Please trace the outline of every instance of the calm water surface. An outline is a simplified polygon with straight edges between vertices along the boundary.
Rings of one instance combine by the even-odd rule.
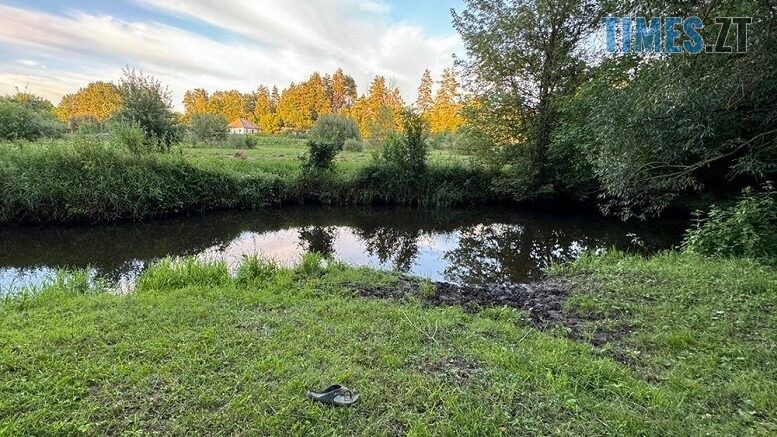
[[[306,207],[252,212],[228,212],[150,222],[91,226],[70,226],[0,227],[0,291],[40,284],[58,268],[90,268],[97,274],[122,286],[129,285],[150,262],[169,256],[196,256],[209,259],[223,259],[233,266],[245,255],[256,254],[291,265],[309,250],[324,253],[351,264],[396,270],[437,280],[466,284],[526,282],[541,278],[542,269],[551,262],[573,259],[585,250],[604,250],[612,248],[653,251],[671,247],[679,242],[682,228],[681,224],[626,224],[587,215],[558,215],[499,208],[443,210]],[[628,234],[636,234],[645,245],[640,250]]]

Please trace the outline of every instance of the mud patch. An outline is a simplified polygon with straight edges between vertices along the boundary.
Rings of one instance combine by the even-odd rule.
[[[359,296],[388,299],[400,299],[410,296],[417,296],[430,305],[443,306],[460,306],[471,312],[487,307],[504,306],[520,309],[526,311],[532,323],[539,328],[545,328],[558,324],[566,319],[563,309],[563,305],[570,293],[568,288],[563,282],[550,280],[529,284],[483,286],[468,286],[435,281],[430,289],[414,278],[402,275],[396,283],[389,285],[372,286],[361,284],[352,286]]]
[[[612,342],[624,335],[626,331],[610,332],[598,330],[590,333],[587,328],[595,317],[564,309],[565,302],[572,293],[570,284],[561,279],[549,280],[525,284],[478,286],[459,285],[442,282],[433,282],[429,288],[416,278],[402,275],[394,284],[373,286],[362,284],[352,284],[352,288],[359,296],[386,299],[401,299],[412,295],[421,299],[427,304],[438,306],[459,306],[470,312],[474,312],[486,307],[500,307],[504,306],[523,310],[534,327],[543,330],[554,327],[562,327],[571,338],[590,343],[597,347]]]

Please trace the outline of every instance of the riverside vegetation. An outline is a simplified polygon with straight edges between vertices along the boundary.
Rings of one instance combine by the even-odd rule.
[[[23,289],[0,302],[0,431],[11,434],[214,433],[226,430],[249,433],[462,434],[769,435],[777,431],[774,333],[777,328],[777,272],[770,240],[749,240],[745,246],[731,245],[732,236],[774,226],[774,191],[744,193],[734,205],[723,207],[689,230],[683,248],[649,257],[614,251],[601,255],[586,254],[573,263],[553,266],[547,271],[555,288],[564,287],[562,309],[546,323],[537,323],[527,309],[485,303],[462,306],[436,297],[451,287],[343,264],[308,252],[295,267],[283,267],[257,257],[247,257],[232,272],[225,263],[188,258],[163,260],[144,271],[129,294],[118,294],[88,271],[61,271],[41,286]],[[349,409],[334,409],[304,400],[304,391],[335,381],[359,388],[361,402]]]
[[[571,291],[561,319],[572,321],[537,329],[523,311],[506,307],[433,307],[423,302],[435,293],[434,285],[421,282],[416,293],[393,299],[365,298],[361,290],[396,289],[397,275],[350,267],[309,254],[293,269],[248,257],[232,276],[225,264],[191,260],[165,260],[145,271],[129,295],[114,295],[86,272],[62,272],[46,285],[0,302],[0,432],[14,434],[157,432],[168,434],[211,433],[227,430],[246,433],[445,434],[604,434],[608,435],[773,434],[777,408],[774,342],[777,271],[750,260],[708,258],[689,252],[668,252],[650,258],[613,252],[604,257],[588,256],[550,272]],[[339,381],[362,392],[362,401],[351,409],[333,409],[305,401],[304,390]]]
[[[140,220],[170,214],[228,208],[259,208],[290,203],[461,205],[490,202],[566,201],[597,203],[605,213],[650,220],[679,204],[704,207],[679,248],[648,257],[611,250],[603,255],[586,254],[569,264],[551,266],[546,273],[562,288],[563,307],[548,325],[535,325],[525,310],[505,306],[434,306],[437,284],[344,265],[314,253],[306,255],[295,268],[249,257],[232,273],[225,264],[192,259],[164,260],[142,272],[132,292],[120,296],[87,271],[62,271],[43,286],[19,291],[0,300],[0,434],[210,433],[439,434],[774,435],[777,431],[777,375],[774,370],[777,294],[777,203],[771,182],[777,174],[777,80],[775,8],[761,0],[737,0],[697,4],[558,1],[468,1],[452,17],[467,54],[458,64],[470,95],[460,96],[453,70],[446,71],[442,91],[432,99],[430,74],[425,74],[415,109],[405,106],[398,91],[379,76],[361,97],[352,78],[339,71],[332,77],[317,74],[281,93],[264,88],[247,99],[240,92],[187,92],[184,114],[174,114],[169,92],[156,79],[128,69],[116,85],[99,81],[62,100],[59,107],[23,91],[0,101],[0,223]],[[640,57],[622,53],[594,61],[582,55],[602,16],[671,16],[753,17],[747,53]],[[358,389],[363,397],[352,409],[331,409],[305,401],[303,392],[336,381]],[[226,121],[246,114],[280,136],[226,136]],[[713,40],[714,26],[705,26],[702,36]],[[412,293],[395,291],[413,280]]]

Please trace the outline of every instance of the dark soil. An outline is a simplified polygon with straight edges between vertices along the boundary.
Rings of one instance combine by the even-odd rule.
[[[459,306],[471,312],[487,307],[510,307],[525,311],[530,322],[538,329],[543,330],[554,327],[562,327],[566,329],[570,337],[599,346],[622,337],[623,332],[606,332],[602,331],[586,332],[586,324],[596,317],[564,310],[564,303],[572,292],[570,285],[561,280],[548,280],[525,284],[474,286],[460,285],[442,282],[432,282],[432,289],[424,290],[418,280],[409,276],[401,276],[397,283],[387,286],[366,286],[362,284],[353,287],[357,294],[363,297],[390,299],[400,299],[410,296],[420,297],[426,304],[438,306]]]

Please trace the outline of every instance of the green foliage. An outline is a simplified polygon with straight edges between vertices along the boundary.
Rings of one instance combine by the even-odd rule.
[[[428,139],[429,148],[434,149],[439,149],[454,150],[466,153],[468,153],[468,148],[464,143],[463,134],[459,131],[450,131],[446,132],[443,132],[430,135]]]
[[[327,270],[327,266],[331,261],[326,259],[322,254],[315,252],[308,252],[303,255],[298,266],[294,269],[298,277],[313,278],[322,276]]]
[[[244,256],[240,265],[237,270],[236,281],[238,284],[251,285],[259,284],[273,279],[278,273],[280,269],[275,262],[261,258],[257,256]]]
[[[755,17],[748,29],[748,52],[715,55],[648,57],[625,55],[607,60],[594,69],[594,76],[563,102],[560,129],[556,134],[560,149],[573,148],[587,160],[598,185],[602,188],[600,198],[604,211],[627,217],[656,215],[668,207],[681,196],[693,195],[693,191],[720,192],[773,178],[777,170],[777,106],[772,104],[777,90],[777,32],[769,23],[774,21],[774,9],[761,1],[720,2],[705,6],[690,3],[672,11],[679,16],[740,16]],[[712,39],[716,36],[712,28],[705,30],[705,37]],[[575,158],[573,168],[580,168]]]
[[[236,152],[222,149],[182,149],[180,154],[130,153],[126,146],[116,147],[109,141],[103,142],[100,136],[73,136],[66,140],[39,141],[35,143],[0,144],[0,223],[27,222],[57,223],[62,222],[107,222],[119,220],[142,220],[173,214],[222,209],[248,209],[292,203],[318,203],[348,205],[393,204],[439,207],[485,203],[501,199],[491,188],[495,175],[492,171],[446,153],[433,152],[434,158],[421,175],[408,174],[406,169],[371,161],[368,153],[351,152],[338,165],[338,172],[301,172],[304,163],[299,157],[304,150],[300,140],[254,136],[263,145],[259,149]],[[137,135],[134,144],[141,144]]]
[[[425,171],[428,152],[427,136],[428,127],[423,118],[417,113],[407,110],[403,115],[403,132],[390,135],[379,157],[379,164],[403,170],[407,177],[421,177]]]
[[[131,69],[126,69],[118,87],[122,100],[122,107],[112,118],[118,122],[139,125],[145,131],[145,142],[149,150],[156,151],[169,151],[171,146],[180,141],[182,131],[175,123],[175,115],[171,108],[172,103],[169,90],[156,79]]]
[[[309,133],[309,138],[315,142],[321,144],[330,144],[341,150],[346,140],[351,139],[359,140],[360,136],[358,127],[353,119],[339,115],[324,115],[318,118],[315,124]]]
[[[317,171],[330,169],[332,167],[334,159],[342,148],[333,142],[325,142],[314,139],[309,139],[307,143],[308,145],[308,151],[307,160],[304,167],[305,171]]]
[[[713,206],[705,217],[700,216],[693,227],[687,231],[683,247],[692,252],[708,256],[723,257],[744,257],[769,261],[773,262],[777,261],[777,193],[770,184],[761,192],[755,192],[748,187],[735,204],[727,207]]]
[[[151,145],[147,140],[146,132],[137,122],[118,120],[112,120],[109,124],[110,141],[113,147],[123,150],[135,155],[140,155],[154,151],[148,149]]]
[[[214,287],[223,286],[232,281],[226,263],[222,261],[206,262],[200,261],[193,258],[177,259],[166,258],[150,267],[141,274],[136,283],[135,291],[139,292],[155,290],[160,291],[171,291],[177,289],[195,286]]]
[[[517,200],[533,197],[533,191],[545,191],[549,183],[546,172],[552,133],[557,125],[556,100],[574,89],[581,80],[585,65],[580,55],[587,36],[600,25],[599,18],[607,12],[608,2],[593,2],[582,0],[542,0],[488,1],[472,0],[466,2],[463,9],[453,13],[453,24],[461,36],[468,55],[467,59],[459,62],[475,98],[465,111],[467,118],[467,129],[476,133],[477,144],[491,150],[491,158],[498,158],[495,167],[506,165],[521,172],[506,171],[505,177],[517,177],[512,181],[503,181],[499,190],[515,194]]]
[[[91,115],[84,115],[78,116],[71,117],[68,121],[68,126],[71,131],[80,135],[96,135],[104,132],[106,126],[95,117]]]
[[[235,149],[254,149],[259,142],[259,136],[252,134],[229,134],[226,138],[228,147]]]
[[[0,139],[7,140],[13,140],[20,139],[33,140],[45,137],[58,137],[65,133],[66,127],[54,117],[53,113],[49,111],[36,109],[38,106],[31,106],[18,102],[11,98],[0,98]]]
[[[150,267],[146,286],[131,294],[83,293],[81,278],[57,292],[0,301],[0,380],[0,412],[0,426],[9,435],[112,434],[121,429],[147,435],[164,431],[190,435],[237,433],[269,435],[371,435],[396,434],[491,435],[771,435],[776,385],[774,369],[775,270],[744,260],[714,260],[688,254],[667,253],[650,259],[611,253],[605,258],[588,257],[564,281],[576,291],[562,315],[576,317],[568,328],[583,341],[572,340],[563,328],[542,331],[526,325],[519,313],[498,307],[476,311],[427,305],[415,299],[398,300],[357,297],[356,292],[407,287],[393,274],[333,265],[324,270],[312,267],[304,274],[282,267],[267,280],[243,282],[226,275],[224,268],[201,261]],[[359,391],[363,399],[351,409],[323,408],[303,396],[305,387],[324,387],[335,380]]]
[[[221,115],[204,113],[192,116],[189,128],[194,142],[208,144],[217,144],[226,140],[228,133],[227,127],[228,121]]]
[[[239,173],[216,166],[190,162],[172,156],[153,154],[135,155],[89,138],[74,138],[67,141],[16,145],[0,144],[0,223],[19,222],[94,222],[124,220],[139,220],[183,212],[233,208],[259,208],[289,201],[290,182],[278,176],[262,172]]]
[[[354,138],[349,138],[345,140],[343,146],[343,150],[351,152],[361,152],[365,149],[362,141],[358,139]]]

